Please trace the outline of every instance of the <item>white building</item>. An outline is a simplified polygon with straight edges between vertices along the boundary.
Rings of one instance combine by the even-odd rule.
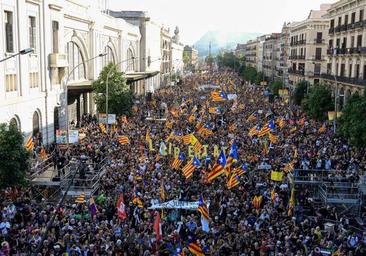
[[[171,50],[172,70],[172,74],[174,74],[177,76],[182,76],[183,74],[184,66],[183,57],[184,45],[180,42],[179,33],[179,29],[180,28],[176,27],[174,33],[174,35],[172,39]]]
[[[27,55],[21,55],[0,63],[0,96],[0,123],[12,121],[16,123],[21,131],[27,134],[41,132],[44,144],[54,141],[55,129],[66,129],[66,100],[64,87],[69,71],[74,70],[69,76],[68,91],[68,100],[69,122],[73,121],[78,122],[84,113],[94,113],[95,109],[91,87],[92,81],[96,79],[103,67],[110,62],[119,63],[120,70],[130,73],[140,70],[140,49],[140,34],[139,27],[130,24],[121,19],[117,19],[106,14],[107,0],[77,0],[1,0],[0,5],[1,9],[0,20],[4,23],[0,27],[1,40],[0,45],[0,51],[1,59],[18,52],[23,49],[31,47],[36,51]],[[129,79],[132,89],[137,93],[143,93],[139,82],[133,82],[138,80],[138,72],[134,72]],[[105,52],[107,56],[93,58]]]

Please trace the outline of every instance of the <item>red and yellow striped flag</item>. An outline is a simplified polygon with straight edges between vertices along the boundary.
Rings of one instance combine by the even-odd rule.
[[[34,144],[32,135],[30,135],[27,140],[24,147],[25,147],[26,150],[30,151],[34,149]]]
[[[118,140],[121,145],[128,144],[129,144],[129,138],[126,136],[120,136],[118,139]]]

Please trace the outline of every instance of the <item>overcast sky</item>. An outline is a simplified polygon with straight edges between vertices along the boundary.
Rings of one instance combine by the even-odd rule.
[[[332,3],[337,2],[334,0],[110,0],[110,9],[117,10],[139,10],[148,11],[153,19],[172,27],[173,31],[176,25],[180,27],[181,41],[186,44],[194,44],[207,30],[216,30],[265,33],[275,32],[279,32],[284,22],[298,21],[306,18],[310,10],[319,9],[320,3]]]

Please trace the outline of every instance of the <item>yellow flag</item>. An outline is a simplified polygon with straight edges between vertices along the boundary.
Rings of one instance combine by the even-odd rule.
[[[279,171],[271,171],[271,180],[276,181],[282,181],[283,177],[283,172]]]
[[[196,144],[198,140],[194,135],[195,134],[191,134],[190,140],[190,144],[193,145],[195,145]]]

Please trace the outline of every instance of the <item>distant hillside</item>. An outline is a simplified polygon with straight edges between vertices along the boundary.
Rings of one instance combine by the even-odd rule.
[[[234,33],[219,31],[207,31],[194,45],[198,51],[200,57],[204,57],[208,55],[210,41],[211,43],[211,55],[215,55],[219,53],[220,49],[234,49],[238,43],[244,43],[249,40],[255,38],[262,34],[258,33],[248,33],[242,32],[244,33],[238,32]]]

